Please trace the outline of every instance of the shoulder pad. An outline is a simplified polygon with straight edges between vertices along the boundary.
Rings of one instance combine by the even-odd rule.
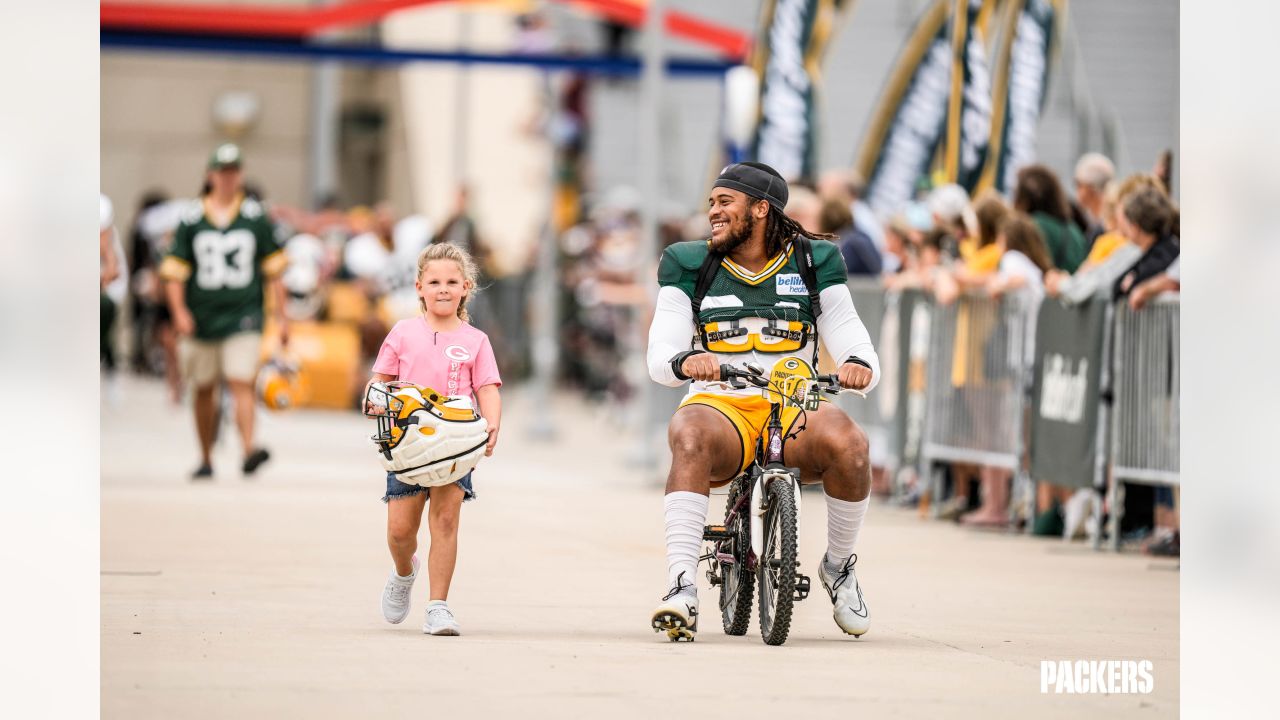
[[[697,240],[674,243],[664,251],[664,257],[670,256],[683,270],[698,270],[708,253],[708,242],[704,240]]]
[[[844,259],[838,246],[829,240],[816,239],[811,241],[813,250],[814,272],[819,292],[833,285],[840,285],[847,282],[847,270]]]
[[[692,297],[698,271],[707,255],[707,241],[688,241],[674,244],[664,250],[659,263],[658,272],[659,286],[677,286]]]
[[[831,241],[822,239],[815,239],[810,241],[812,246],[815,268],[820,267],[823,263],[832,259],[841,257],[840,249],[836,244]]]

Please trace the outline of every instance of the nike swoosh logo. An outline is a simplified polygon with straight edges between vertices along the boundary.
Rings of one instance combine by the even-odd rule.
[[[857,593],[859,602],[859,606],[856,608],[851,608],[856,615],[863,618],[867,617],[868,611],[861,593],[860,587],[857,587]]]

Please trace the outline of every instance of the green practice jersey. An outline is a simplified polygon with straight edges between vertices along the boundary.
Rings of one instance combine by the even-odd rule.
[[[264,278],[279,276],[287,261],[283,251],[275,239],[272,224],[259,203],[247,198],[242,200],[232,221],[225,227],[217,227],[210,221],[202,201],[195,202],[185,213],[176,231],[170,252],[159,270],[164,279],[184,281],[186,302],[194,318],[196,338],[214,341],[242,331],[262,331]]]
[[[706,333],[707,349],[716,352],[745,352],[753,349],[770,352],[798,349],[794,342],[796,331],[811,335],[815,321],[808,291],[801,276],[792,245],[788,245],[758,272],[753,273],[726,257],[711,283],[696,319],[696,326]],[[665,250],[660,262],[658,276],[660,286],[674,286],[693,299],[699,269],[709,250],[707,241],[691,241],[674,244]],[[814,240],[811,245],[818,292],[835,285],[844,285],[847,278],[845,264],[837,246],[825,240]],[[777,347],[778,341],[788,337],[794,338],[784,347]]]

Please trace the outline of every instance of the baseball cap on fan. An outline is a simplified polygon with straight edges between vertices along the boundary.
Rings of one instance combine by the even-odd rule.
[[[241,152],[238,146],[232,143],[224,143],[213,150],[209,158],[208,165],[208,170],[219,170],[231,167],[239,167],[241,164]]]

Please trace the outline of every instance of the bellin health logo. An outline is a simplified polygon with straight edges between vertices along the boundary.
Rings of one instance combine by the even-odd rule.
[[[781,295],[808,295],[808,290],[799,274],[796,273],[776,274],[776,294]]]
[[[1040,689],[1042,693],[1071,694],[1144,694],[1152,692],[1154,684],[1152,672],[1153,664],[1148,660],[1041,660]]]

